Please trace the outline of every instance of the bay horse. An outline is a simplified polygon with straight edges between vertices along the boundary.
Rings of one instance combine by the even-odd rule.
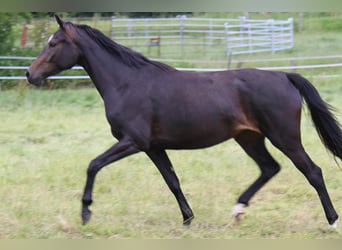
[[[233,212],[238,219],[255,193],[280,171],[280,166],[265,147],[265,137],[288,157],[318,193],[329,225],[335,227],[337,223],[338,217],[326,188],[321,169],[312,161],[304,149],[301,140],[300,124],[303,99],[309,108],[313,122],[323,143],[334,155],[342,160],[342,133],[340,125],[332,113],[331,108],[320,96],[318,92],[310,82],[299,74],[251,69],[243,69],[212,72],[182,72],[163,63],[151,60],[140,54],[111,40],[98,30],[86,25],[79,25],[64,21],[55,15],[59,28],[50,38],[42,52],[32,63],[26,73],[27,79],[31,84],[40,85],[45,78],[80,64],[89,75],[104,101],[105,112],[113,136],[119,141],[89,163],[82,201],[82,210],[81,215],[83,223],[89,222],[91,215],[90,206],[93,200],[92,195],[96,174],[105,166],[135,153],[144,152],[156,166],[178,202],[183,218],[183,225],[190,225],[194,215],[183,193],[177,176],[165,150],[198,149],[208,147],[233,138],[261,169],[261,175],[239,197]]]

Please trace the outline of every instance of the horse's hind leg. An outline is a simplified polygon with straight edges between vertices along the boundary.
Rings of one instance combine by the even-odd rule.
[[[307,154],[299,141],[292,143],[287,140],[285,144],[276,145],[283,153],[289,157],[297,168],[301,171],[308,181],[316,190],[320,199],[325,212],[325,214],[330,226],[336,227],[338,216],[334,208],[326,188],[321,169],[313,162]]]
[[[267,137],[272,143],[275,146],[291,159],[293,163],[300,171],[306,178],[310,184],[314,187],[318,194],[325,212],[326,217],[330,225],[334,226],[338,218],[338,216],[333,206],[326,188],[321,169],[313,162],[305,151],[302,145],[300,135],[300,130],[299,119],[290,119],[291,115],[287,114],[288,119],[283,119],[280,117],[272,119],[275,121],[281,121],[275,125],[273,129],[268,130]],[[301,117],[297,115],[297,118]]]
[[[235,139],[249,156],[257,163],[261,171],[261,174],[251,186],[244,192],[241,195],[238,199],[237,204],[233,210],[233,215],[239,220],[240,215],[244,213],[244,207],[248,205],[249,201],[255,193],[269,181],[273,176],[279,172],[280,168],[279,164],[272,157],[267,150],[265,146],[265,137],[262,135],[255,132],[246,131],[235,137]]]

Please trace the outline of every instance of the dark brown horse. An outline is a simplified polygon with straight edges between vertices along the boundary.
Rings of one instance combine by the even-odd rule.
[[[328,105],[323,100],[310,82],[298,74],[251,69],[231,70],[219,72],[201,73],[181,72],[160,62],[152,61],[142,55],[116,43],[97,30],[85,25],[76,25],[56,17],[60,29],[50,38],[41,54],[32,64],[27,72],[27,80],[33,84],[39,84],[49,76],[70,68],[77,64],[83,66],[89,75],[103,99],[107,118],[114,136],[118,142],[91,162],[88,169],[86,183],[82,201],[82,218],[84,223],[90,219],[91,215],[89,208],[92,202],[92,194],[95,176],[103,167],[120,159],[139,152],[145,152],[157,167],[179,204],[184,224],[190,224],[194,215],[184,196],[175,172],[165,150],[170,149],[197,149],[211,146],[232,138],[236,140],[244,150],[259,166],[261,174],[251,186],[238,198],[234,213],[238,217],[253,195],[279,171],[280,167],[265,147],[265,138],[285,154],[304,175],[317,192],[322,204],[329,224],[335,227],[338,216],[329,197],[320,168],[314,164],[305,151],[301,143],[300,126],[302,99],[306,101],[316,128],[324,144],[335,156],[342,158],[342,134],[340,126],[332,114]]]

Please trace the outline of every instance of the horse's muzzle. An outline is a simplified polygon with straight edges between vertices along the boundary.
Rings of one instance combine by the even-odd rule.
[[[43,77],[35,77],[30,73],[29,68],[26,72],[26,77],[29,83],[35,85],[40,85],[43,79],[41,78]]]

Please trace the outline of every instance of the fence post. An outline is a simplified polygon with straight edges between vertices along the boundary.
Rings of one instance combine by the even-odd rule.
[[[297,72],[296,71],[295,66],[296,66],[296,62],[295,59],[294,59],[290,61],[291,71],[293,73]]]
[[[129,19],[127,23],[127,28],[128,36],[131,37],[132,35],[132,21],[133,23],[132,19]]]
[[[232,54],[231,52],[228,52],[228,60],[227,58],[228,62],[227,65],[227,69],[230,69],[231,68]]]
[[[26,22],[23,27],[21,39],[21,48],[24,48],[26,46],[27,38],[27,34],[28,28],[26,24]]]
[[[248,25],[248,31],[247,29],[248,35],[248,48],[249,54],[253,53],[251,52],[253,48],[252,43],[252,25],[254,24],[250,23]]]
[[[294,42],[294,38],[293,31],[294,33],[293,28],[293,19],[292,17],[288,19],[290,28],[290,45],[292,49]]]
[[[273,55],[275,52],[275,43],[274,39],[275,41],[274,32],[274,21],[273,19],[269,19],[268,22],[269,26],[268,24],[269,28],[270,35],[271,45],[271,49]]]
[[[299,33],[302,32],[303,26],[303,12],[300,12],[298,15],[298,31]]]
[[[240,38],[242,41],[244,45],[245,43],[244,35],[245,33],[245,28],[246,18],[245,16],[241,16],[240,18],[239,16],[240,24],[240,30],[239,32]]]
[[[212,45],[213,43],[213,21],[214,20],[210,19],[209,26],[209,32],[210,30],[209,35],[209,44]]]
[[[149,36],[149,23],[150,19],[148,18],[146,18],[145,21],[145,37],[148,38]]]
[[[183,57],[184,54],[184,34],[185,22],[186,16],[184,15],[183,14],[180,18],[180,31],[181,47],[181,53]]]
[[[116,17],[114,16],[112,16],[111,19],[111,38],[114,39],[115,37],[114,38],[115,31],[114,26],[115,28],[115,21]]]
[[[230,51],[229,44],[229,23],[227,22],[225,22],[224,26],[225,34],[226,50],[226,54],[228,61],[228,65],[229,63],[229,62],[231,59],[232,52]]]

